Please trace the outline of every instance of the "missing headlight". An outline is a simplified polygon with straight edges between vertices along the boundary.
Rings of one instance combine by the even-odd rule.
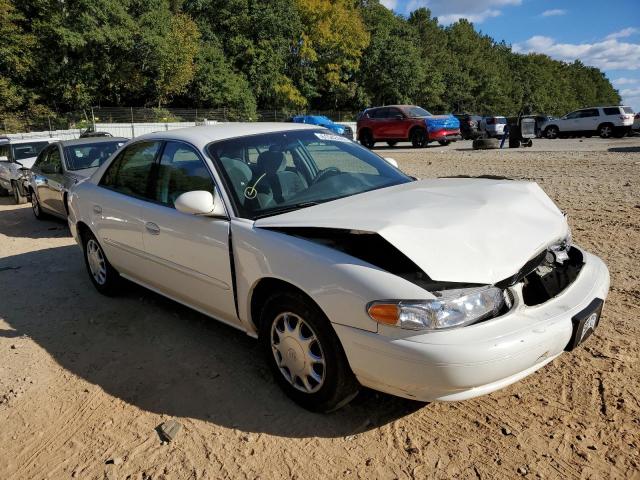
[[[532,306],[541,304],[560,294],[563,291],[576,279],[584,263],[582,254],[579,249],[572,247],[565,250],[549,249],[550,253],[540,265],[533,271],[524,277],[522,293],[525,305]]]

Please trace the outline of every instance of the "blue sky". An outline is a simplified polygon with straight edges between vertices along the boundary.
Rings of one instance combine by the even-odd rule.
[[[515,51],[544,53],[559,60],[570,61],[579,59],[586,64],[601,68],[620,92],[624,103],[633,107],[636,112],[640,111],[640,0],[610,0],[606,1],[588,0],[388,0],[381,0],[384,5],[403,15],[419,7],[427,7],[444,24],[449,24],[460,18],[466,18],[475,24],[477,29],[491,36],[498,41],[503,40],[512,45]]]

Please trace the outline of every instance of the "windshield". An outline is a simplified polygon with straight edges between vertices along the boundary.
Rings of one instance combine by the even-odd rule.
[[[120,141],[88,143],[67,146],[64,148],[65,152],[66,162],[68,170],[78,170],[97,167],[101,165],[121,146],[126,142],[121,140]]]
[[[420,107],[414,106],[407,109],[409,117],[421,117],[432,116],[432,114],[426,110]]]
[[[254,219],[304,207],[376,189],[408,182],[412,179],[393,167],[380,157],[350,140],[322,130],[298,130],[249,136],[213,143],[208,148],[209,155],[216,161],[227,185],[227,191],[232,198],[239,216]]]
[[[37,142],[33,142],[14,144],[12,147],[14,161],[19,161],[30,158],[36,157],[44,147],[48,145],[48,142],[44,141]]]

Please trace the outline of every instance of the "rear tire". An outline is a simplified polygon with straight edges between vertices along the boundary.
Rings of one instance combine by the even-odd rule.
[[[613,126],[614,125],[606,123],[608,124],[603,124],[598,127],[598,133],[601,138],[606,139],[611,137],[613,133]]]
[[[91,280],[97,290],[102,294],[108,296],[112,296],[118,293],[121,279],[118,272],[111,266],[101,246],[95,236],[90,231],[85,231],[82,235],[85,264]]]
[[[360,143],[367,148],[371,149],[374,147],[375,143],[372,132],[370,130],[366,130],[360,133]]]
[[[304,408],[316,412],[330,412],[342,407],[355,397],[360,387],[350,368],[341,344],[330,323],[324,314],[314,303],[298,292],[284,292],[273,294],[265,303],[261,311],[259,339],[264,355],[277,383],[291,399]]]
[[[446,146],[450,144],[451,142],[448,140],[441,140],[437,142],[442,146]]]
[[[428,142],[427,141],[426,131],[422,128],[416,128],[411,131],[411,136],[410,134],[412,146],[415,148],[422,148],[426,146]]]
[[[12,184],[13,195],[14,201],[16,205],[21,205],[27,203],[27,197],[22,195],[21,195],[17,182],[13,181]]]

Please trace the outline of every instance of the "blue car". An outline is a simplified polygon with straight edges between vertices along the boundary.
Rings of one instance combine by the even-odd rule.
[[[300,123],[316,125],[327,128],[336,134],[344,137],[353,140],[353,132],[352,128],[346,125],[336,123],[327,117],[322,115],[299,115],[292,117],[290,121],[294,123]]]

